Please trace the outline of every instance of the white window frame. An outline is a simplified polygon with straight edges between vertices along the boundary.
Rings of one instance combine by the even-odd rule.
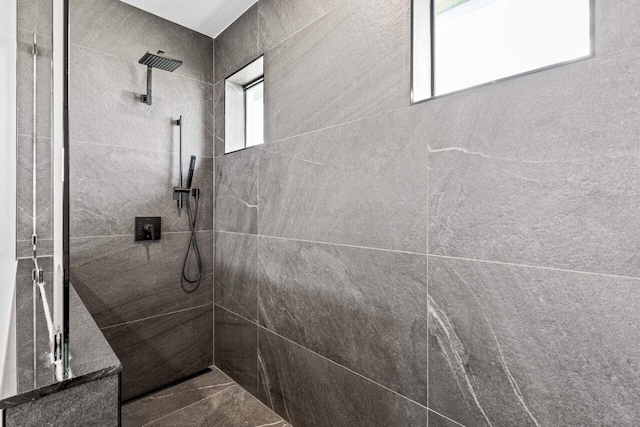
[[[246,121],[246,90],[258,84],[264,84],[264,58],[263,55],[227,78],[225,80],[225,154],[227,154],[249,148],[247,145],[247,131],[248,125]]]

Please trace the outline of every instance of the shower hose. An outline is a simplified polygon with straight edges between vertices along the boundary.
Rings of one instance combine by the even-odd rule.
[[[192,284],[200,282],[203,272],[203,267],[202,260],[197,240],[196,231],[196,224],[198,212],[199,200],[199,188],[192,188],[191,195],[187,194],[186,201],[190,232],[190,239],[183,263],[182,272],[182,278],[187,282]],[[198,274],[196,278],[189,278],[186,272],[188,259],[192,249],[195,256],[198,268]],[[195,207],[192,212],[191,201],[191,196],[193,196],[195,200]]]

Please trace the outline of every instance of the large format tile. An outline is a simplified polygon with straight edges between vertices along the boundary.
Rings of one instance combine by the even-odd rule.
[[[260,238],[259,256],[260,270],[260,324],[277,333],[420,403],[427,405],[427,305],[426,256],[357,248],[266,238]]]
[[[168,388],[162,390],[151,395],[127,404],[122,407],[122,426],[141,426],[157,420],[179,410],[192,408],[192,404],[217,394],[232,387],[236,384],[219,370],[215,369]]]
[[[637,141],[640,130],[640,118],[635,111],[640,99],[640,93],[628,88],[637,86],[637,76],[640,71],[640,48],[586,61],[430,102],[428,112],[430,153],[429,158],[429,250],[432,254],[556,267],[566,269],[635,276],[639,275],[640,220],[634,211],[640,200],[635,188],[640,187],[640,152]]]
[[[259,398],[294,426],[333,426],[337,427],[376,426],[425,426],[427,421],[427,409],[305,349],[265,330],[260,328],[259,352],[260,363]]]
[[[259,45],[258,22],[258,5],[254,4],[218,36],[215,40],[215,82],[221,81],[251,62],[260,56]]]
[[[639,280],[490,263],[431,257],[429,261],[429,407],[465,425],[525,426],[530,425],[559,426],[636,425],[640,412],[637,402],[640,397],[640,331],[637,318],[640,284]]]
[[[296,1],[284,0],[262,0],[258,2],[260,38],[261,47],[263,51],[267,51],[330,11],[341,3],[339,0],[300,0]]]
[[[216,158],[215,171],[215,200],[216,219],[215,230],[252,234],[257,234],[258,230],[258,153],[257,148],[252,148]]]
[[[260,150],[259,191],[260,208],[259,231],[263,235],[427,253],[426,231],[427,189],[427,145],[424,137],[425,123],[416,113],[422,108],[402,110],[307,134],[280,142],[266,145]]]
[[[285,421],[236,384],[213,396],[195,403],[192,407],[174,413],[149,425],[153,427],[164,426],[168,427],[179,426],[202,426],[215,427],[219,426],[232,427],[245,427],[249,426],[264,427],[287,427],[288,425]]]
[[[71,43],[101,52],[102,56],[106,55],[115,56],[136,62],[148,51],[154,53],[161,49],[169,56],[181,60],[185,63],[173,73],[210,83],[213,81],[213,42],[211,38],[119,1],[109,0],[96,0],[89,2],[82,0],[71,0]],[[156,77],[165,72],[158,71],[154,77],[154,86],[156,83]]]
[[[115,235],[132,235],[134,231],[134,220],[136,216],[162,216],[162,232],[189,231],[186,203],[182,210],[178,210],[173,189],[178,183],[178,169],[177,158],[171,153],[83,143],[72,141],[70,152],[71,160],[70,170],[72,186],[70,194],[71,202],[71,237]],[[213,226],[213,158],[199,158],[196,163],[192,187],[200,187],[200,204],[196,226],[196,230],[211,230]]]
[[[346,1],[265,54],[265,140],[270,142],[406,106],[410,104],[410,2],[402,0],[372,0],[368,1]]]
[[[72,282],[100,327],[106,327],[139,319],[212,303],[213,295],[213,233],[209,231],[197,232],[198,242],[204,266],[203,277],[198,285],[182,281],[181,275],[183,260],[189,243],[190,233],[163,234],[162,239],[153,243],[143,242],[134,242],[132,235],[107,237],[73,238],[70,245],[72,262],[71,277]],[[198,274],[192,250],[187,271],[188,277],[193,277]]]
[[[27,240],[30,244],[33,231],[33,136],[18,135],[16,185],[19,190],[17,194],[16,217],[16,237],[18,241]],[[52,238],[52,199],[51,138],[37,138],[36,147],[36,231],[39,239],[46,240]],[[45,245],[39,245],[39,255],[46,255],[52,253],[45,250]]]
[[[212,364],[213,332],[212,306],[206,306],[108,328],[102,330],[109,343],[122,363],[122,400],[127,400],[192,374],[206,368]]]
[[[215,310],[215,358],[215,365],[250,392],[256,395],[257,379],[257,325],[221,307],[216,305]]]
[[[183,115],[183,148],[186,168],[188,164],[188,156],[192,154],[199,157],[213,157],[213,85],[161,71],[156,71],[153,77],[153,106],[140,102],[140,96],[146,89],[146,68],[135,61],[107,55],[85,47],[72,46],[70,67],[73,74],[70,85],[70,107],[72,118],[70,122],[70,138],[75,141],[97,143],[148,150],[171,152],[177,157],[179,146],[179,129],[175,121]]]
[[[258,237],[254,235],[216,232],[215,239],[215,303],[252,321],[257,321],[258,268]]]
[[[595,0],[596,9],[595,13],[596,23],[595,28],[596,54],[599,55],[623,49],[640,45],[640,8],[635,0],[619,0],[614,3],[606,0]]]

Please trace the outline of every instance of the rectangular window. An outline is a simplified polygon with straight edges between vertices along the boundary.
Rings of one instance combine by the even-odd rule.
[[[264,117],[264,81],[261,77],[261,79],[245,87],[244,91],[245,99],[245,105],[246,147],[256,146],[263,143]]]
[[[264,92],[263,57],[260,57],[225,80],[225,154],[246,148],[262,144],[264,140]]]
[[[593,54],[593,0],[414,0],[413,45],[413,102],[419,101],[542,69],[587,57]]]

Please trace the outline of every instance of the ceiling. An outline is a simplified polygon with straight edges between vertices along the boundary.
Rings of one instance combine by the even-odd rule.
[[[120,0],[126,3],[178,24],[214,38],[245,12],[257,0],[138,0]]]

